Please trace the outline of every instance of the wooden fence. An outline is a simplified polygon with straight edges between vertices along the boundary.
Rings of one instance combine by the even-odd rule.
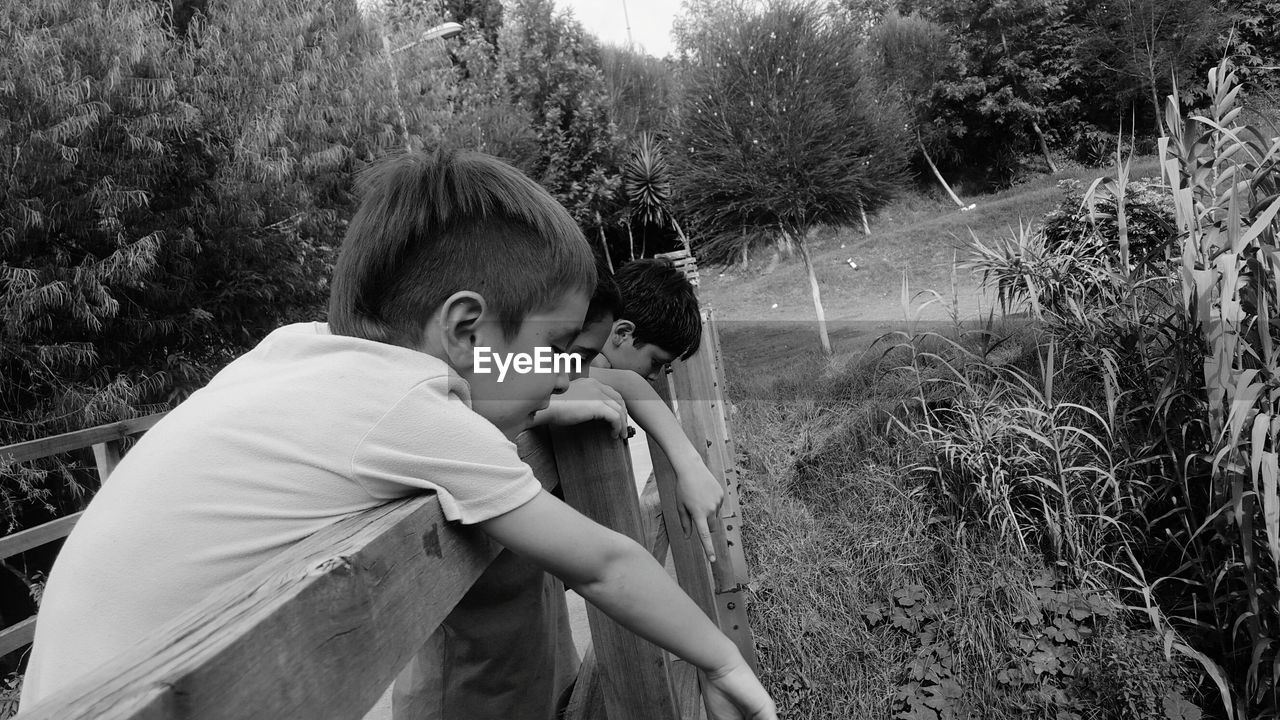
[[[284,718],[361,718],[495,556],[498,548],[481,531],[445,521],[434,494],[392,503],[346,519],[309,538],[215,594],[80,683],[19,715],[25,720],[159,720],[261,717]],[[712,471],[725,479],[726,503],[712,529],[718,562],[709,567],[696,537],[681,529],[676,502],[675,475],[658,446],[651,444],[666,536],[646,537],[625,444],[610,437],[607,427],[598,422],[522,437],[521,453],[545,483],[559,481],[570,504],[590,517],[660,551],[669,546],[680,584],[738,645],[754,668],[755,657],[743,593],[746,571],[741,545],[734,449],[724,406],[718,339],[712,318],[706,317],[702,349],[657,385]],[[586,655],[570,706],[570,717],[618,720],[688,720],[703,715],[695,672],[588,607],[593,647]],[[26,460],[93,446],[104,479],[119,458],[119,440],[155,425],[159,415],[2,448],[0,455]],[[66,536],[78,516],[71,516],[0,539],[0,559]],[[0,633],[7,651],[30,642],[34,624],[31,618]]]

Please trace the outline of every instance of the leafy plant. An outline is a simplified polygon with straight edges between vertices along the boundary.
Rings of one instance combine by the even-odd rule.
[[[689,250],[689,242],[672,213],[671,171],[663,153],[662,142],[650,133],[644,131],[633,145],[627,160],[622,169],[622,188],[629,204],[631,218],[638,219],[644,225],[650,224],[660,226],[671,223],[677,231],[686,250]]]

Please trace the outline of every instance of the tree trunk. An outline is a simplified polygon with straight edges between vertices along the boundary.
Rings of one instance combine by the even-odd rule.
[[[629,242],[630,260],[634,261],[636,259],[635,250],[635,246],[631,222],[629,218],[626,222]]]
[[[743,272],[747,271],[749,266],[749,239],[744,232],[742,238],[740,249],[740,264]]]
[[[688,240],[679,224],[673,216],[669,216],[673,227],[676,230],[686,252],[689,252],[692,258],[692,253],[689,240]]]
[[[597,224],[599,231],[599,238],[606,262],[611,272],[615,269],[614,268],[610,255],[601,219],[598,213],[596,215]]]
[[[1057,174],[1059,170],[1051,155],[1045,138],[1040,127],[1037,122],[1033,121],[1032,128],[1037,137],[1040,148],[1052,173]]]
[[[965,205],[958,197],[943,177],[928,153],[922,141],[918,135],[918,145],[928,165],[938,181],[946,191],[953,201],[962,209],[966,207]]]
[[[865,211],[865,206],[861,198],[858,199],[858,206],[864,235],[870,235],[870,230],[867,215]]]
[[[819,336],[824,353],[829,356],[833,353],[828,332],[824,309],[822,304],[820,291],[812,261],[807,249],[807,242],[803,232],[797,232],[796,244],[806,268],[818,325]],[[784,237],[787,232],[783,229]]]

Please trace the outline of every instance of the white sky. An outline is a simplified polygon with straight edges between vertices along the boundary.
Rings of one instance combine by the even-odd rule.
[[[571,9],[573,14],[586,29],[605,42],[625,46],[627,42],[627,20],[629,19],[632,39],[636,47],[660,58],[674,50],[670,33],[672,22],[680,7],[680,0],[555,0],[557,7]]]

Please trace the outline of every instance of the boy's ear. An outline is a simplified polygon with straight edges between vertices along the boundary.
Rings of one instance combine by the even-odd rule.
[[[614,322],[610,337],[610,341],[616,346],[620,346],[626,338],[634,336],[635,326],[630,320],[620,319]]]
[[[450,365],[457,370],[470,370],[473,362],[473,350],[477,343],[477,331],[481,317],[485,314],[486,304],[483,296],[472,291],[458,291],[445,300],[437,316],[438,327],[441,347]]]

